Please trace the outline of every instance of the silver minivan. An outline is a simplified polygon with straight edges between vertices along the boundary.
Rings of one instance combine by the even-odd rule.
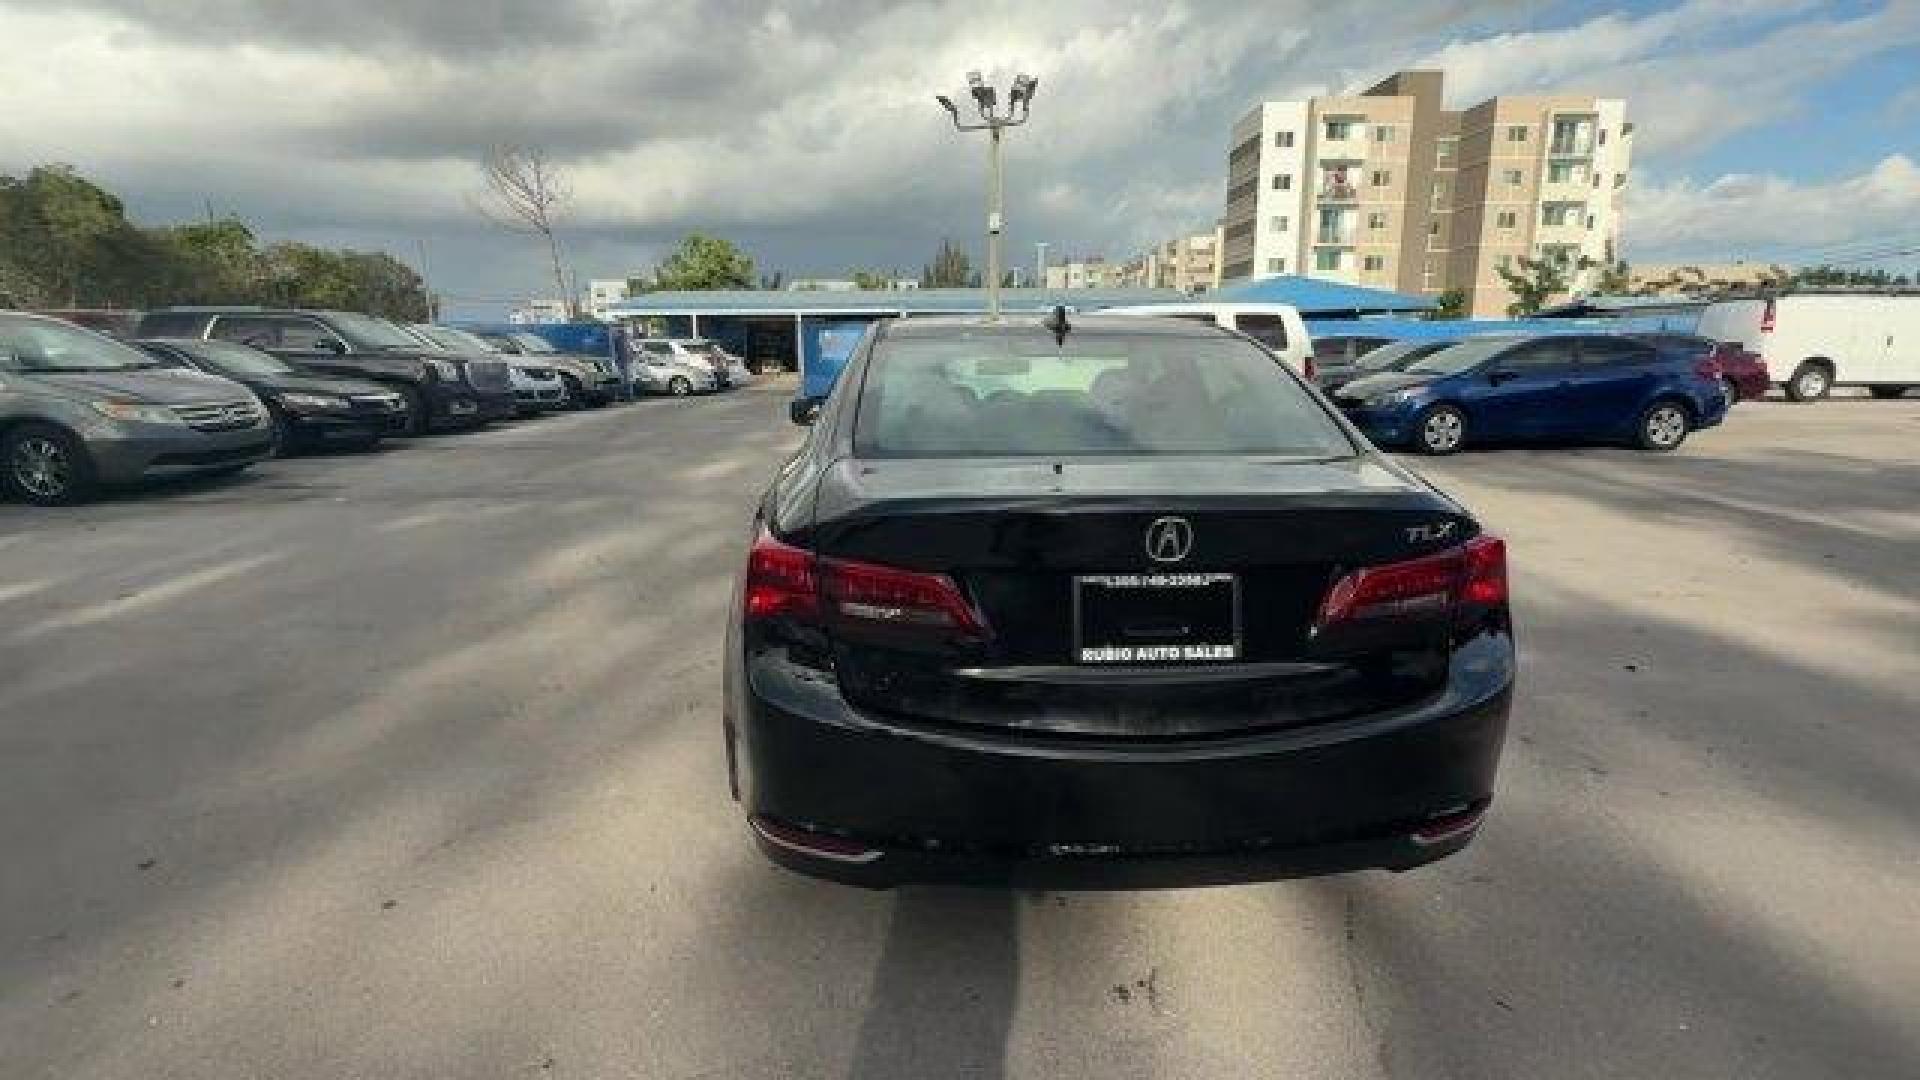
[[[259,400],[239,383],[190,369],[163,366],[151,356],[104,335],[54,319],[0,311],[0,487],[33,504],[53,506],[82,502],[101,486],[198,473],[236,472],[272,455],[272,430]]]

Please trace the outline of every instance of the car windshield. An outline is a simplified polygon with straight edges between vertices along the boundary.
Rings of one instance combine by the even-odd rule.
[[[499,351],[496,347],[478,336],[458,329],[424,324],[415,324],[410,328],[437,346],[448,351],[491,354]]]
[[[524,332],[517,332],[511,335],[512,339],[520,345],[524,351],[530,353],[550,354],[558,351],[549,342],[535,334]]]
[[[1410,373],[1446,375],[1456,374],[1473,369],[1493,356],[1515,344],[1511,339],[1485,339],[1464,342],[1445,348],[1419,360],[1405,369]]]
[[[1450,346],[1445,342],[1417,342],[1401,341],[1386,345],[1367,353],[1355,362],[1359,369],[1371,373],[1400,370],[1429,355]]]
[[[107,371],[140,369],[161,366],[158,361],[138,350],[99,333],[49,319],[12,317],[0,317],[0,369],[32,371]]]
[[[294,369],[270,354],[237,343],[215,340],[170,343],[223,374],[242,376],[274,376],[294,374]]]
[[[1352,456],[1356,449],[1334,421],[1267,353],[1239,339],[1213,335],[1079,331],[1057,347],[1051,339],[1002,332],[961,330],[948,335],[900,335],[877,345],[866,375],[856,416],[855,449],[862,457],[935,458],[1017,456],[1153,456],[1264,455],[1323,458]]]
[[[357,349],[369,351],[416,351],[422,348],[421,342],[397,325],[384,320],[349,312],[337,312],[328,315],[327,320],[333,329]]]

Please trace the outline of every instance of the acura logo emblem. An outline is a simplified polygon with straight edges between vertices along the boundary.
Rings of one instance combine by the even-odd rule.
[[[1193,542],[1193,533],[1191,525],[1185,518],[1168,516],[1155,519],[1146,530],[1146,548],[1149,558],[1157,562],[1168,563],[1180,562],[1189,555]]]

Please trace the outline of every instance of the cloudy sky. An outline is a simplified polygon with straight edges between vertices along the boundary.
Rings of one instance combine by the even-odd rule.
[[[1399,67],[1442,67],[1455,107],[1498,93],[1562,88],[1625,97],[1638,130],[1624,254],[1635,260],[1849,256],[1887,239],[1920,238],[1920,0],[1690,0],[1678,4],[1382,0],[1049,0],[891,3],[869,0],[0,0],[0,172],[63,160],[108,183],[149,221],[237,212],[270,237],[385,249],[414,262],[425,240],[436,287],[470,302],[513,301],[541,288],[541,255],[527,241],[492,230],[470,207],[484,148],[502,140],[542,146],[569,166],[574,194],[565,236],[569,260],[584,280],[646,267],[687,230],[713,231],[741,242],[766,270],[839,275],[856,266],[917,270],[945,234],[978,246],[985,153],[980,140],[955,137],[930,95],[955,90],[970,67],[1042,79],[1033,122],[1009,143],[1009,243],[1023,262],[1044,239],[1055,254],[1126,254],[1159,237],[1208,225],[1221,210],[1227,128],[1254,101],[1355,88]]]

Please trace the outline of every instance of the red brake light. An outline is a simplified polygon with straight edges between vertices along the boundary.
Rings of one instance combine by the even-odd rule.
[[[944,574],[919,572],[852,561],[828,559],[822,561],[822,592],[834,614],[867,623],[954,631],[969,635],[983,635],[986,631],[983,622],[952,579]]]
[[[818,593],[812,553],[776,540],[763,526],[750,550],[746,586],[745,607],[748,618],[767,618],[784,615],[807,617],[819,614]]]
[[[1504,604],[1508,598],[1504,542],[1495,536],[1480,536],[1458,548],[1403,562],[1359,569],[1339,579],[1324,598],[1314,624],[1316,632],[1344,622],[1442,612],[1461,607],[1488,608]]]
[[[1770,333],[1775,330],[1776,322],[1776,300],[1768,297],[1765,301],[1759,330],[1763,333]]]
[[[1303,368],[1305,378],[1309,381],[1317,381],[1317,368],[1312,356],[1309,355],[1304,358]]]

